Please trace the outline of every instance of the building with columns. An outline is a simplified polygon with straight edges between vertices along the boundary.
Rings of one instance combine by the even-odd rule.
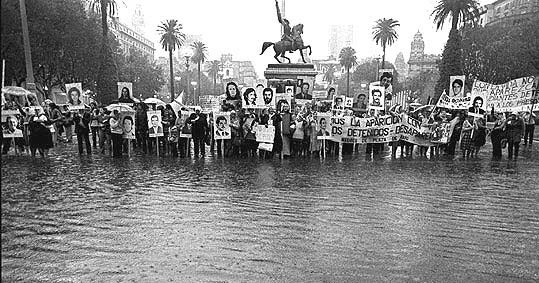
[[[411,48],[410,55],[408,63],[408,75],[411,77],[418,76],[420,73],[428,71],[434,72],[438,72],[438,63],[441,59],[441,55],[425,54],[424,50],[425,46],[422,34],[418,31],[414,36],[414,38],[411,44]]]

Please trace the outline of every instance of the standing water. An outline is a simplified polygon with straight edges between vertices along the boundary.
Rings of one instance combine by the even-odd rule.
[[[178,159],[141,155],[116,159],[101,155],[79,157],[73,147],[62,145],[46,159],[33,159],[28,156],[2,156],[2,281],[51,282],[110,282],[125,281],[148,282],[376,282],[380,281],[459,282],[530,282],[539,280],[539,154],[536,148],[524,149],[518,161],[491,161],[489,147],[476,159],[464,160],[415,158],[366,160],[363,154],[336,159],[300,158],[281,160],[222,159],[210,156],[203,159]]]

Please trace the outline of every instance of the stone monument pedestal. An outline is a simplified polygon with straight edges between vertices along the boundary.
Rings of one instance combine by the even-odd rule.
[[[286,86],[295,86],[296,88],[294,93],[298,93],[301,89],[301,85],[304,83],[309,83],[309,93],[312,93],[313,85],[314,87],[315,78],[318,73],[315,69],[313,64],[293,63],[286,64],[268,64],[268,66],[264,73],[264,75],[268,83],[268,87],[276,88],[277,93],[284,93]]]

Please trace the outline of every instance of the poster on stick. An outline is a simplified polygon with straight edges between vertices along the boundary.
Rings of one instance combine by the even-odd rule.
[[[217,140],[227,140],[231,139],[230,118],[230,112],[218,112],[213,114],[214,120],[214,139]]]
[[[82,101],[82,83],[71,83],[65,85],[68,102],[68,107],[70,111],[84,109],[85,107],[83,102]]]
[[[162,124],[161,111],[149,111],[147,112],[148,122],[148,129],[149,137],[159,137],[164,136]]]
[[[386,89],[382,86],[372,85],[372,83],[369,87],[369,98],[368,109],[371,110],[371,109],[378,110],[384,110],[384,106],[385,104],[384,100],[385,96],[384,94]]]
[[[456,97],[465,97],[464,92],[465,78],[464,74],[459,76],[450,76],[450,78],[449,97],[453,98]]]

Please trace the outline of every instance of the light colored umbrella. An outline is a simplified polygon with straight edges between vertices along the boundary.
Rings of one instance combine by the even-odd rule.
[[[134,109],[131,107],[127,105],[121,104],[111,104],[106,107],[107,110],[112,111],[116,109],[120,112],[134,112]]]
[[[166,103],[159,99],[155,98],[148,98],[144,100],[144,103],[149,104],[155,104],[159,106],[160,105],[164,105],[162,106],[166,105]]]
[[[420,107],[419,107],[416,109],[412,111],[412,113],[423,112],[431,112],[435,107],[435,105],[425,105]]]
[[[5,95],[5,94],[15,96],[22,96],[26,97],[28,95],[34,95],[33,93],[21,87],[13,86],[7,86],[2,88],[1,92]]]

